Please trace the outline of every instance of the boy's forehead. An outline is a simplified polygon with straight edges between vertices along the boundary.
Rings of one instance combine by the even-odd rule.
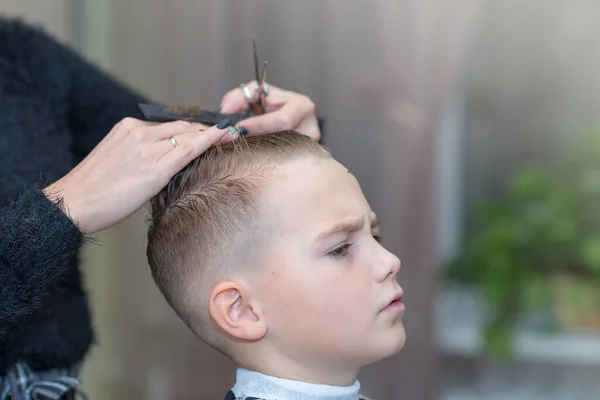
[[[306,224],[310,219],[337,219],[346,217],[350,215],[371,215],[369,206],[355,177],[348,169],[333,159],[301,159],[276,167],[276,176],[269,191],[270,203],[283,212],[282,218]]]
[[[280,165],[276,167],[274,172],[276,176],[273,183],[278,192],[284,196],[290,194],[301,194],[303,199],[309,196],[330,195],[332,191],[343,191],[363,197],[362,191],[358,182],[350,170],[332,158],[306,158],[291,161]]]

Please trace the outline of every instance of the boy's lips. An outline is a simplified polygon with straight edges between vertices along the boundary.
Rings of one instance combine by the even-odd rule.
[[[399,290],[387,303],[380,311],[381,312],[402,312],[405,310],[405,306],[403,302],[402,303],[403,295],[403,291]]]

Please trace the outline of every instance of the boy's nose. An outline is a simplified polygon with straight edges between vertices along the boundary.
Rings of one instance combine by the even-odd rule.
[[[387,250],[383,249],[384,253],[381,257],[379,262],[380,266],[380,270],[378,274],[378,281],[384,281],[390,278],[394,280],[401,267],[401,262],[399,258],[395,255]]]

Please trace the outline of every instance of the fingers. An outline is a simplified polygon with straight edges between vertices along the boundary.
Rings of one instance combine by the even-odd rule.
[[[173,136],[179,135],[188,132],[198,131],[202,129],[206,129],[206,126],[198,123],[193,123],[186,121],[179,120],[177,121],[169,122],[160,124],[147,128],[141,135],[153,141],[158,141],[167,139]]]
[[[235,88],[225,94],[222,99],[220,105],[221,109],[221,113],[229,114],[240,113],[248,108],[248,103],[244,94],[241,88]]]
[[[224,142],[234,140],[238,138],[230,133],[229,126],[222,129],[212,126],[203,131],[189,131],[173,137],[177,140],[178,145],[174,149],[169,139],[167,142],[170,149],[157,163],[158,169],[166,174],[166,182],[179,171],[210,147],[219,142]]]
[[[222,113],[239,113],[248,109],[248,101],[242,89],[239,87],[228,91],[223,97],[220,105]],[[269,88],[269,95],[265,97],[266,112],[270,112],[280,107],[288,99],[287,92],[273,85],[267,84]],[[257,85],[256,81],[253,80],[245,84],[252,94],[251,100],[255,100],[257,95],[256,91]]]
[[[304,119],[301,123],[295,130],[307,136],[316,141],[319,141],[321,138],[321,133],[317,117],[314,114],[309,117]]]
[[[135,118],[128,117],[123,119],[118,123],[114,126],[112,131],[118,131],[123,133],[127,133],[131,131],[135,128],[155,126],[159,123],[139,120]]]
[[[291,100],[293,100],[295,96],[301,96],[296,93],[284,90],[273,86],[269,86],[269,94],[263,98],[263,105],[265,108],[266,112],[271,112],[276,110],[280,108],[285,104]]]
[[[183,132],[178,132],[165,138],[151,142],[137,144],[140,147],[144,147],[146,150],[142,153],[148,156],[156,162],[163,157],[174,148],[174,144],[172,140],[173,138],[175,141],[176,148],[187,146],[191,138],[203,134],[203,132],[209,128],[209,126],[198,124],[191,124],[189,129]],[[148,132],[146,132],[147,136],[152,136]]]
[[[99,143],[91,152],[90,154],[95,154],[100,149],[107,145],[110,146],[117,145],[121,142],[130,134],[132,130],[136,130],[144,128],[148,128],[157,125],[159,123],[143,121],[133,118],[127,117],[118,122],[104,138]]]
[[[304,119],[314,111],[314,106],[310,100],[306,101],[304,96],[297,95],[291,98],[281,107],[275,111],[246,119],[241,122],[242,126],[248,129],[249,135],[260,135],[285,130],[296,129]]]
[[[242,88],[238,87],[231,90],[225,94],[222,100],[220,105],[221,109],[221,113],[239,113],[243,111],[248,109],[249,100],[246,97]],[[254,80],[244,84],[249,90],[253,97],[256,92],[255,87],[257,87],[257,82]]]
[[[143,121],[132,118],[125,118],[116,125],[108,136],[120,141],[126,138],[137,140],[140,142],[154,142],[166,139],[184,132],[196,130],[205,129],[205,125],[181,120],[163,123]]]

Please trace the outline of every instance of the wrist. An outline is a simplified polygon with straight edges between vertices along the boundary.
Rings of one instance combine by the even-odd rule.
[[[42,192],[45,196],[61,210],[65,216],[71,220],[73,224],[77,226],[83,233],[87,233],[81,229],[81,221],[76,217],[77,213],[74,211],[74,206],[73,201],[65,199],[64,191],[61,187],[59,181],[43,189]]]

